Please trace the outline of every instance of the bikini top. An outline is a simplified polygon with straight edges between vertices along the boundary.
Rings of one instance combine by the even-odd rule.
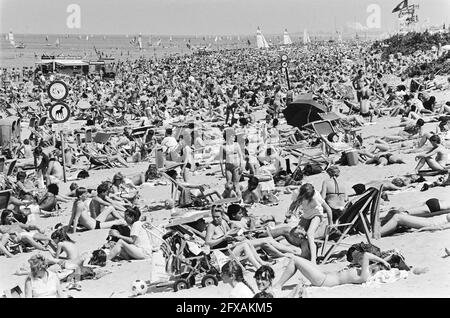
[[[334,181],[335,187],[335,192],[327,193],[327,196],[331,194],[335,194],[340,196],[341,195],[345,195],[345,193],[343,193],[339,192],[339,186],[336,179],[333,176],[332,180]]]

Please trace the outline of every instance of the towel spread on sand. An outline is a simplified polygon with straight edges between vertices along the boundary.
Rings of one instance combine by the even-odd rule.
[[[402,279],[404,279],[408,277],[408,271],[402,270],[396,269],[398,268],[392,268],[394,269],[387,270],[383,270],[379,271],[368,279],[368,281],[362,285],[366,287],[378,287],[383,283],[392,283]]]

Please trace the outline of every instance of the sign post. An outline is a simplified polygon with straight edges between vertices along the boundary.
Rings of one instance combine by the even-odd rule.
[[[57,132],[59,132],[60,137],[61,141],[62,161],[64,183],[68,182],[66,176],[65,149],[65,143],[64,136],[63,127],[62,123],[66,122],[70,117],[70,107],[62,101],[67,97],[68,93],[68,87],[64,82],[60,81],[53,81],[49,86],[47,91],[50,98],[57,103],[52,104],[49,109],[49,116],[52,120],[57,126]]]
[[[285,54],[284,53],[281,57],[281,63],[282,71],[284,71],[286,76],[288,87],[289,90],[291,90],[289,75],[288,68],[288,56]]]

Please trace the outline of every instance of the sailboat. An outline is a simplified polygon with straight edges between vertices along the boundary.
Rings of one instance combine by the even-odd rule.
[[[138,44],[139,50],[142,50],[142,35],[143,34],[139,33],[138,40]]]
[[[18,44],[15,43],[14,36],[11,30],[8,35],[8,38],[11,45],[18,49],[24,49],[25,47],[25,46],[22,42]]]
[[[45,38],[46,42],[46,46],[50,46],[52,45],[48,42],[49,40],[48,36],[47,34]]]
[[[60,47],[60,43],[59,38],[57,38],[55,44],[56,47]]]
[[[283,36],[283,45],[291,45],[293,43],[288,33],[287,29],[285,29]]]
[[[264,36],[261,31],[258,25],[257,30],[256,40],[257,48],[269,48],[269,45],[264,37]]]
[[[306,29],[304,29],[303,40],[303,44],[306,45],[310,43],[311,43],[311,41]]]
[[[89,39],[89,35],[86,35],[86,41],[90,40]]]

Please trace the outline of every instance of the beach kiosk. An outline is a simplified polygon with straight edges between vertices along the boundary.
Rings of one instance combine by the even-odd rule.
[[[0,119],[0,147],[7,147],[12,142],[21,142],[21,121],[19,117],[14,116],[10,116],[4,119]]]
[[[45,75],[51,72],[56,73],[65,74],[70,76],[78,74],[87,75],[89,72],[89,62],[84,60],[80,57],[74,56],[45,56],[45,55],[41,57],[41,61],[36,62],[36,68],[40,71]]]

